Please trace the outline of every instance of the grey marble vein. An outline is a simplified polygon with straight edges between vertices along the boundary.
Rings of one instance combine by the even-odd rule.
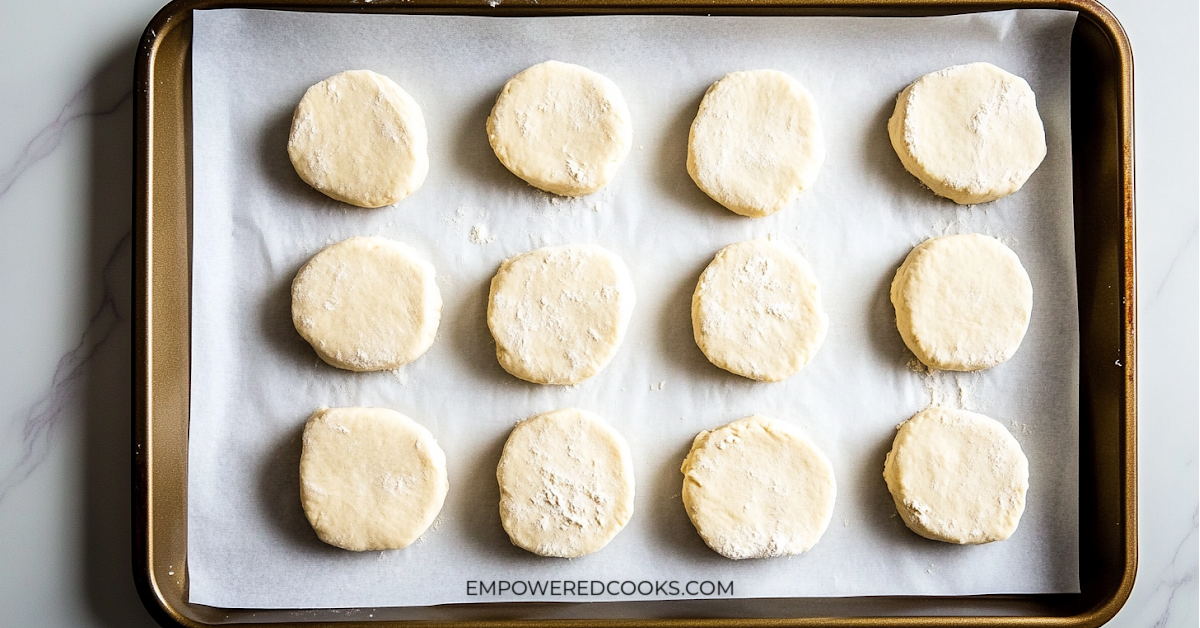
[[[14,462],[0,469],[0,502],[14,488],[30,476],[46,457],[54,435],[67,415],[67,410],[81,385],[88,362],[109,339],[125,318],[116,299],[117,292],[110,278],[126,276],[128,272],[114,268],[132,245],[132,229],[121,237],[107,258],[100,276],[102,280],[101,301],[93,312],[78,344],[59,359],[48,392],[27,410],[21,421],[21,441],[20,454]]]
[[[54,152],[62,142],[65,132],[72,123],[82,119],[113,114],[132,98],[132,89],[125,92],[114,102],[96,104],[92,103],[96,79],[93,79],[74,94],[51,123],[41,129],[23,148],[16,160],[7,170],[0,172],[0,198],[4,197],[24,173],[34,165]]]
[[[1200,508],[1193,511],[1191,519],[1192,525],[1187,534],[1177,545],[1172,553],[1170,562],[1164,567],[1156,584],[1154,591],[1151,595],[1155,595],[1164,590],[1169,590],[1162,612],[1157,618],[1152,625],[1156,628],[1170,625],[1174,611],[1183,609],[1176,609],[1175,601],[1185,587],[1195,587],[1197,580],[1197,572],[1191,568],[1174,578],[1170,577],[1171,567],[1177,567],[1182,560],[1192,560],[1196,557],[1190,553],[1187,558],[1181,555],[1185,549],[1191,548],[1191,552],[1195,552],[1194,545],[1190,541],[1196,536],[1200,519]]]
[[[1163,275],[1161,280],[1154,293],[1154,297],[1147,305],[1151,304],[1157,301],[1162,294],[1167,285],[1169,280],[1174,273],[1180,262],[1197,237],[1200,227],[1193,226],[1190,234],[1186,241],[1180,246],[1167,270]]]

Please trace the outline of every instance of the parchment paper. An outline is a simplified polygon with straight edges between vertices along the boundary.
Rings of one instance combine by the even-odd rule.
[[[649,17],[509,18],[384,16],[223,10],[195,12],[193,39],[194,241],[187,568],[191,602],[221,607],[341,607],[511,601],[1077,592],[1078,338],[1072,217],[1069,100],[1069,42],[1074,13],[1027,11],[923,19]],[[315,537],[299,505],[297,473],[302,425],[315,407],[356,405],[393,407],[431,429],[447,455],[451,489],[439,519],[414,546],[399,551],[354,553],[324,545]],[[812,552],[787,559],[730,561],[707,549],[680,504],[680,465],[696,433],[753,413],[793,422],[806,430],[834,464],[839,491],[832,524]],[[926,72],[979,59],[992,62],[1029,80],[1046,126],[1049,155],[1022,191],[994,203],[964,208],[934,196],[903,169],[888,141],[886,125],[899,90]],[[603,373],[576,387],[546,387],[519,381],[499,368],[484,318],[489,281],[502,259],[533,248],[573,242],[599,243],[620,255],[631,268],[639,299],[624,345]],[[537,413],[571,406],[597,411],[628,439],[635,459],[637,498],[633,521],[601,552],[575,560],[541,558],[511,546],[499,523],[495,464],[513,423]],[[289,286],[297,269],[324,246],[355,235],[381,235],[409,243],[434,264],[445,305],[438,339],[426,355],[395,373],[352,374],[323,364],[290,324]],[[913,246],[933,235],[974,231],[999,236],[1017,252],[1033,280],[1035,304],[1030,331],[1013,360],[973,374],[917,373],[895,327],[888,291],[895,270]],[[880,474],[897,425],[933,402],[985,413],[1009,427],[1030,458],[1031,486],[1024,518],[1011,540],[982,546],[958,546],[926,540],[904,528]],[[784,211],[758,220],[736,216],[703,195],[684,170],[688,130],[706,87],[729,71],[776,68],[804,83],[820,107],[829,155],[814,187]],[[809,367],[783,383],[757,383],[719,370],[707,361],[691,338],[690,297],[701,271],[723,245],[768,234],[799,248],[816,269],[831,322],[827,341]],[[333,201],[307,187],[292,170],[285,149],[292,110],[307,87],[343,69],[368,68],[393,78],[421,104],[429,128],[430,174],[420,191],[393,207],[367,211]],[[634,149],[613,183],[592,197],[565,200],[534,190],[506,171],[489,150],[485,120],[502,84],[516,72],[548,58],[577,63],[609,76],[625,93],[634,123]],[[519,595],[499,581],[582,581],[601,583]],[[608,582],[657,583],[649,594],[615,592]]]

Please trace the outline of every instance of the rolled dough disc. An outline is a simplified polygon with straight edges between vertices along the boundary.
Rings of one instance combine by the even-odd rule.
[[[352,551],[398,549],[411,545],[429,526],[439,513],[448,489],[445,455],[429,431],[402,414],[387,408],[320,408],[312,415],[305,426],[300,464],[301,500],[307,518],[321,540],[329,544]]]
[[[906,345],[921,362],[934,369],[957,371],[972,371],[993,367],[1011,358],[1020,346],[1028,327],[1032,311],[1032,285],[1016,254],[997,239],[979,234],[962,234],[932,238],[915,247],[898,270],[891,287],[891,300],[896,310],[898,329]]]
[[[689,517],[701,536],[711,549],[730,559],[763,558],[794,555],[807,551],[816,544],[831,520],[836,493],[836,485],[831,464],[821,451],[797,428],[787,423],[754,415],[698,435],[681,468],[684,478],[682,498]]]
[[[634,288],[627,267],[619,257],[600,246],[573,244],[539,249],[515,256],[503,262],[492,281],[487,316],[488,325],[495,340],[498,360],[505,370],[518,378],[535,383],[569,385],[584,381],[602,370],[616,353],[623,339],[635,302]]]
[[[825,158],[825,145],[815,103],[809,93],[795,80],[782,72],[770,69],[730,73],[710,87],[703,98],[690,132],[687,165],[688,172],[699,187],[712,198],[735,213],[752,217],[762,217],[782,209],[813,184]]]
[[[299,270],[292,284],[292,319],[297,330],[313,347],[321,358],[335,367],[356,371],[371,371],[395,369],[420,357],[433,343],[440,319],[442,300],[434,279],[435,271],[431,264],[419,258],[415,250],[405,244],[379,237],[354,237],[325,248]]]
[[[933,407],[919,413],[900,426],[892,448],[885,460],[884,477],[900,515],[911,530],[926,538],[958,544],[979,544],[1008,539],[1016,529],[1024,509],[1028,487],[1028,462],[1018,442],[1000,423],[983,415],[961,410]]]
[[[408,94],[389,78],[366,70],[353,70],[337,74],[309,88],[302,98],[294,113],[288,145],[289,157],[299,176],[312,187],[333,198],[356,206],[372,208],[394,204],[416,191],[422,185],[428,170],[426,124],[419,106]]]
[[[505,445],[497,470],[500,493],[500,513],[503,526],[514,545],[543,556],[574,558],[598,551],[620,532],[632,516],[634,507],[634,478],[631,458],[626,441],[597,415],[578,409],[565,409],[535,416],[521,422],[514,428]]]
[[[820,347],[826,335],[828,320],[822,309],[819,287],[807,262],[799,253],[766,239],[755,239],[730,245],[721,250],[701,275],[692,300],[692,322],[696,343],[713,364],[738,375],[761,381],[778,381],[788,378],[809,363]]]
[[[888,129],[892,144],[905,168],[937,194],[960,204],[983,203],[1001,198],[1019,190],[1045,157],[1046,147],[1044,128],[1037,110],[1034,93],[1025,80],[988,63],[981,62],[954,66],[923,76],[900,93]]]
[[[628,108],[618,87],[611,80],[589,69],[556,61],[547,61],[524,70],[509,80],[502,90],[487,121],[489,142],[500,161],[514,174],[536,188],[564,196],[580,196],[599,191],[613,178],[630,150],[632,139],[632,129]]]

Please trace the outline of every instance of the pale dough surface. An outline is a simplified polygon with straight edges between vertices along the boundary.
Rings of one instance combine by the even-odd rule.
[[[422,184],[428,171],[427,131],[420,107],[408,94],[389,78],[367,70],[353,70],[340,73],[310,87],[303,96],[294,113],[288,145],[289,156],[299,176],[312,187],[333,198],[356,206],[372,208],[394,204],[416,191]]]
[[[771,70],[757,70],[730,73],[710,87],[703,98],[690,131],[687,164],[688,172],[699,187],[712,198],[735,213],[752,217],[766,216],[783,208],[814,183],[825,158],[825,144],[816,106],[810,94],[795,80],[782,72]]]
[[[1016,254],[996,238],[979,234],[962,234],[930,238],[913,249],[898,270],[891,286],[891,299],[896,311],[898,329],[906,345],[921,362],[934,369],[957,371],[972,371],[993,367],[1006,361],[1014,355],[1023,340],[1031,318],[1033,298],[1031,281]]]
[[[919,413],[900,426],[892,447],[885,460],[884,477],[898,511],[909,528],[925,538],[959,544],[979,544],[1008,539],[1016,529],[1025,507],[1028,484],[1028,462],[1018,442],[1000,423],[983,415],[962,410],[934,407]]]
[[[809,264],[798,252],[767,239],[762,238],[731,244],[721,250],[701,275],[692,300],[692,319],[695,342],[713,364],[741,376],[761,381],[778,381],[788,378],[809,363],[822,345],[827,331],[828,319],[822,308],[820,290]]]
[[[618,87],[608,78],[581,66],[553,61],[547,61],[524,70],[509,80],[502,90],[487,121],[488,140],[499,160],[514,174],[536,188],[564,196],[579,196],[599,191],[613,178],[629,152],[632,141],[632,128],[628,108]]]
[[[597,245],[573,244],[533,250],[505,260],[492,280],[487,315],[488,326],[496,342],[497,358],[505,370],[517,377],[534,383],[568,385],[586,380],[604,368],[616,353],[624,337],[635,303],[635,291],[627,267],[618,256]]]
[[[292,317],[295,328],[308,341],[323,360],[336,367],[356,371],[371,371],[395,369],[422,356],[434,341],[440,319],[442,300],[436,284],[434,267],[406,244],[379,237],[354,237],[324,248],[299,270],[292,284]]]
[[[309,419],[304,429],[300,469],[301,501],[307,518],[321,540],[334,546],[353,551],[401,549],[416,541],[438,515],[448,489],[445,455],[429,431],[402,414],[387,408],[319,408]]]
[[[1035,95],[1025,80],[988,63],[981,62],[954,66],[923,76],[901,92],[888,126],[891,142],[905,168],[937,194],[960,204],[983,203],[1001,198],[1019,190],[1045,157],[1046,145],[1044,128],[1036,106]]]
[[[598,551],[621,531],[633,514],[635,488],[631,455],[624,438],[595,414],[577,409],[564,409],[535,416],[519,423],[512,431],[504,447],[497,471],[501,497],[499,506],[502,523],[513,544],[542,556],[574,558]]]
[[[794,555],[807,551],[817,543],[831,520],[836,493],[836,486],[832,466],[823,453],[797,428],[788,423],[754,415],[697,435],[681,468],[684,478],[682,498],[689,517],[701,536],[711,549],[730,559],[762,558]]]

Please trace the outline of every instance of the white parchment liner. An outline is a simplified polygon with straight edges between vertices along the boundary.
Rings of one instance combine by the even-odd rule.
[[[686,582],[733,582],[734,597],[1078,592],[1077,517],[1078,332],[1072,223],[1069,97],[1069,43],[1074,13],[1024,11],[937,18],[733,18],[675,17],[498,18],[389,16],[221,10],[195,12],[193,39],[194,228],[191,417],[188,477],[188,578],[191,602],[221,607],[353,607],[526,600],[666,599],[728,596],[728,591],[688,596]],[[356,554],[324,545],[314,536],[299,505],[297,472],[302,424],[315,407],[389,406],[431,429],[448,456],[451,490],[438,522],[405,550]],[[679,466],[697,432],[753,413],[800,425],[832,460],[839,488],[833,523],[813,551],[793,558],[730,561],[707,549],[681,507]],[[1029,80],[1046,126],[1048,157],[1021,192],[993,203],[965,208],[934,196],[901,168],[884,128],[900,89],[921,75],[950,65],[987,60]],[[606,371],[578,387],[545,387],[518,381],[499,368],[484,319],[489,280],[503,258],[534,248],[573,242],[599,243],[620,255],[631,268],[639,299],[625,343]],[[499,524],[495,465],[512,424],[535,413],[572,406],[598,412],[628,439],[635,459],[637,509],[628,527],[597,554],[574,560],[540,558],[512,546]],[[354,235],[380,235],[407,242],[435,265],[445,306],[437,342],[425,356],[396,373],[358,374],[327,367],[295,331],[290,320],[289,285],[298,267],[324,246]],[[999,236],[1017,252],[1033,280],[1035,303],[1030,332],[1013,360],[975,374],[917,373],[895,328],[887,287],[910,247],[933,235],[973,231]],[[1030,457],[1029,505],[1016,535],[1006,542],[970,547],[927,541],[904,528],[880,474],[896,425],[933,402],[985,413],[1009,427]],[[740,218],[704,196],[684,170],[688,129],[706,87],[729,71],[757,68],[784,70],[807,87],[819,105],[829,153],[816,185],[790,207],[766,219]],[[807,369],[783,383],[755,383],[709,365],[692,340],[690,298],[699,274],[720,247],[768,233],[800,249],[815,268],[832,324],[825,345]],[[344,69],[367,68],[394,78],[422,106],[429,128],[430,174],[421,190],[396,206],[368,211],[330,200],[307,187],[292,170],[285,148],[292,110],[308,86]],[[634,123],[634,149],[611,186],[589,198],[561,200],[531,188],[506,171],[488,147],[484,126],[495,96],[509,76],[547,58],[578,63],[610,77],[625,93]],[[644,595],[513,595],[468,595],[470,581],[677,582]]]

